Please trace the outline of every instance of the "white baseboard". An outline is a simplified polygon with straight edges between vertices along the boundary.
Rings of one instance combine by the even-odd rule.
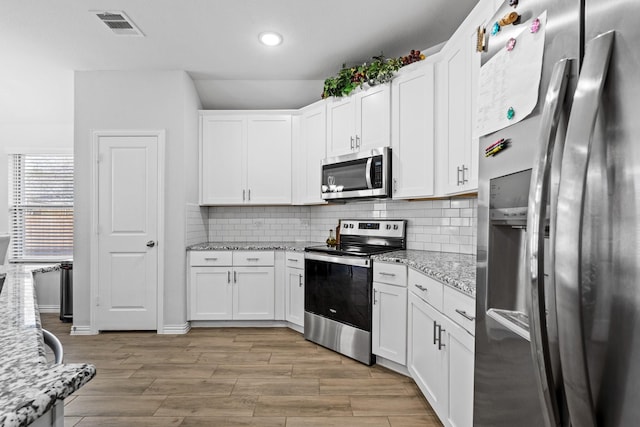
[[[270,320],[258,321],[259,320],[253,321],[250,320],[248,321],[219,320],[221,321],[191,321],[191,328],[208,327],[278,327],[290,327],[289,322],[283,321],[274,321]]]
[[[90,325],[74,325],[70,328],[71,330],[70,335],[97,335],[92,330]]]
[[[411,376],[406,366],[401,365],[393,361],[384,358],[376,355],[376,364],[377,364],[398,373],[406,376],[411,378]]]
[[[40,313],[59,313],[60,309],[59,305],[39,305],[38,308]]]
[[[302,334],[304,334],[304,327],[290,322],[287,322],[287,327],[293,330]]]
[[[163,330],[158,330],[158,334],[184,334],[188,333],[191,328],[191,326],[188,321],[181,325],[166,325],[161,329]]]

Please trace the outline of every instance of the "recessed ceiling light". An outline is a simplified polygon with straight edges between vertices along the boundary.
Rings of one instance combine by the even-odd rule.
[[[259,35],[259,38],[260,42],[267,46],[276,46],[281,44],[283,40],[283,37],[279,34],[275,32],[264,32]]]

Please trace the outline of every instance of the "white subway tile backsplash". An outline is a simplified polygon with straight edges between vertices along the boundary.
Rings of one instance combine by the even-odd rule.
[[[320,242],[326,240],[330,230],[334,230],[340,219],[365,219],[372,218],[407,219],[407,248],[412,249],[453,252],[475,254],[477,200],[473,198],[457,198],[448,200],[356,202],[315,206],[217,207],[203,208],[208,214],[208,240],[216,241],[241,241],[246,240],[269,241],[313,241]],[[190,241],[196,238],[197,233],[188,233]],[[190,210],[188,214],[198,219],[195,210]]]

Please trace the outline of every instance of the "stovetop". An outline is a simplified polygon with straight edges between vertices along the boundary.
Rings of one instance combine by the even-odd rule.
[[[365,257],[387,252],[398,250],[403,248],[386,246],[366,245],[355,245],[350,244],[346,245],[336,245],[338,246],[321,245],[306,247],[304,251],[311,252],[320,252],[332,255],[345,256],[345,255]]]
[[[340,244],[333,246],[325,245],[311,246],[304,249],[308,252],[319,252],[339,256],[346,256],[344,255],[366,257],[377,254],[404,249],[406,246],[405,236],[406,228],[406,220],[340,220]]]

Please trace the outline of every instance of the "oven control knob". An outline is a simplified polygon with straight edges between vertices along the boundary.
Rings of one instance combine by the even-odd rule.
[[[348,228],[349,225],[346,223],[343,225],[343,228],[346,228],[344,229]]]
[[[396,230],[398,229],[398,225],[396,223],[394,226],[393,224],[393,229]]]
[[[391,229],[391,225],[389,224],[387,224],[386,227],[387,230],[390,230]]]
[[[355,226],[353,224],[349,224],[349,228],[353,228]]]

